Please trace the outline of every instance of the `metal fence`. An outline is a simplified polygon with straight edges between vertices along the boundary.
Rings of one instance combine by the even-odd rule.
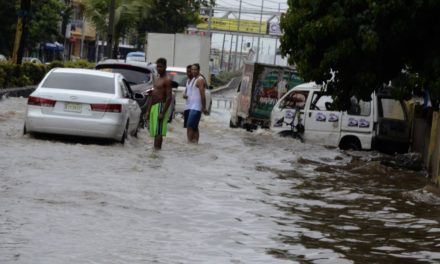
[[[230,98],[229,98],[216,97],[212,98],[212,108],[219,109],[231,109],[232,107],[232,99]]]

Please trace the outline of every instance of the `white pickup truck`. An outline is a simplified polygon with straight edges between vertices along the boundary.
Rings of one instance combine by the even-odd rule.
[[[390,95],[372,93],[372,101],[359,101],[352,96],[350,111],[332,111],[332,98],[322,92],[321,86],[314,83],[305,83],[295,87],[284,95],[275,105],[271,113],[270,129],[279,132],[291,130],[291,121],[295,119],[295,125],[299,122],[303,130],[301,137],[307,142],[322,145],[339,147],[343,149],[377,149],[388,153],[407,152],[410,141],[410,129],[406,107],[403,101],[394,100]]]

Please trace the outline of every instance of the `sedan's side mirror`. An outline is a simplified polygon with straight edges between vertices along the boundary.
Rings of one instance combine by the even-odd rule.
[[[179,85],[178,84],[176,81],[171,81],[171,87],[174,88],[178,88]]]
[[[135,93],[135,99],[144,99],[144,95],[143,95],[139,93]]]

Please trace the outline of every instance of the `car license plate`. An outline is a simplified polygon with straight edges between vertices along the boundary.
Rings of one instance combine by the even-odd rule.
[[[82,104],[78,103],[65,103],[65,105],[64,110],[68,112],[81,112],[82,110]]]

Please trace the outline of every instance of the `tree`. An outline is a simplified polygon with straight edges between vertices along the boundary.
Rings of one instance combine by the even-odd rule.
[[[117,0],[116,3],[114,26],[114,36],[115,49],[118,48],[119,41],[115,41],[127,36],[133,29],[135,29],[140,20],[144,18],[150,6],[150,0]],[[81,0],[81,10],[85,15],[95,26],[100,35],[104,40],[107,35],[110,5],[110,1],[106,0]]]
[[[62,14],[66,7],[64,3],[62,3],[57,0],[32,0],[31,3],[30,20],[28,26],[28,33],[26,41],[26,47],[31,50],[35,48],[39,43],[44,43],[47,41],[54,41],[59,38],[60,34],[59,28],[59,24],[62,20]]]
[[[199,20],[199,11],[201,6],[210,7],[215,6],[215,0],[151,0],[151,8],[142,21],[138,25],[137,29],[138,33],[141,37],[141,41],[145,41],[145,32],[168,33],[182,33],[186,27],[191,24],[196,24]]]
[[[64,5],[56,0],[34,0],[31,2],[30,19],[27,25],[26,49],[33,50],[40,43],[55,39],[59,34],[58,25],[61,20],[61,15]],[[0,41],[0,52],[8,56],[12,54],[13,45],[15,38],[15,34],[18,16],[18,12],[20,7],[20,0],[10,1],[1,0],[0,3],[2,7],[0,10],[0,32],[2,37]]]
[[[0,54],[3,54],[7,56],[11,56],[12,54],[15,33],[16,29],[16,25],[18,16],[17,8],[16,1],[4,0],[0,0],[0,4],[2,8],[0,10],[0,36],[2,36],[0,39]]]
[[[310,1],[288,0],[289,10],[282,16],[280,26],[284,33],[281,39],[281,48],[283,56],[289,55],[289,64],[296,64],[301,77],[306,81],[315,81],[321,84],[326,83],[328,92],[334,97],[336,105],[341,109],[348,109],[351,95],[366,100],[370,99],[370,94],[392,81],[395,87],[395,95],[402,98],[415,94],[421,94],[425,89],[429,90],[433,103],[437,108],[440,97],[440,31],[440,1],[417,1],[395,0],[383,1],[361,0],[356,1],[336,0],[331,1],[323,0]]]
[[[183,32],[186,27],[190,24],[198,22],[198,12],[201,5],[210,6],[214,5],[214,0],[116,0],[115,21],[115,25],[114,40],[118,40],[123,37],[129,36],[136,36],[138,43],[144,43],[145,39],[145,32],[150,31],[165,33],[170,33]],[[81,8],[86,16],[96,27],[99,32],[103,33],[107,32],[109,12],[110,4],[108,0],[81,0]],[[116,49],[119,41],[115,41],[115,47]]]

